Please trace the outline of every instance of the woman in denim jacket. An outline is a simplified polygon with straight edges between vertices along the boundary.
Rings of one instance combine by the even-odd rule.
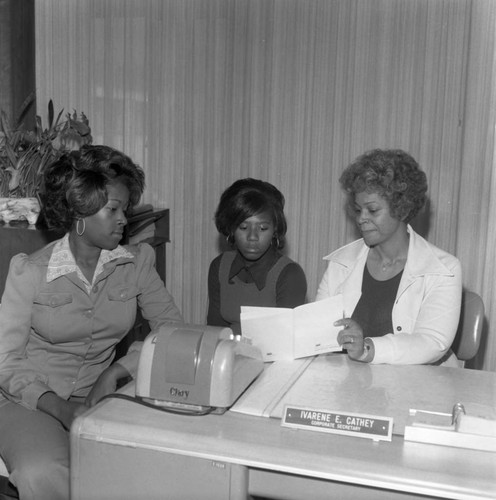
[[[144,172],[122,153],[105,146],[84,146],[80,151],[67,154],[49,167],[46,173],[43,214],[50,229],[66,230],[65,237],[30,255],[20,254],[12,258],[0,310],[0,454],[9,468],[10,480],[17,488],[21,499],[53,500],[69,498],[69,429],[74,419],[115,389],[119,380],[136,374],[140,345],[133,344],[126,356],[113,363],[116,345],[133,326],[138,306],[153,329],[166,322],[182,322],[182,317],[154,267],[154,252],[148,244],[121,246],[127,211],[138,203],[144,188]]]

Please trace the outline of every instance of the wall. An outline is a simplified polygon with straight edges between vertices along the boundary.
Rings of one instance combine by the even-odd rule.
[[[277,185],[285,195],[289,227],[287,252],[306,269],[311,301],[324,268],[322,256],[356,237],[353,225],[343,213],[343,195],[337,182],[341,171],[355,156],[372,147],[401,147],[415,156],[428,175],[430,204],[415,224],[433,243],[461,257],[466,286],[482,294],[486,303],[488,327],[494,321],[493,300],[495,224],[494,196],[495,72],[495,35],[496,3],[487,0],[296,0],[45,0],[36,2],[37,72],[39,110],[53,97],[57,106],[82,110],[89,116],[95,141],[121,148],[145,167],[148,183],[145,201],[171,209],[171,237],[168,285],[189,322],[205,321],[208,264],[222,246],[212,220],[221,191],[237,178],[250,176],[265,179]],[[496,342],[489,336],[484,367],[496,370]]]
[[[35,92],[35,44],[34,15],[35,11],[34,0],[0,0],[0,108],[5,114],[10,123],[14,123],[23,107],[25,98]],[[25,118],[25,123],[29,126],[34,123],[35,105],[29,109]]]

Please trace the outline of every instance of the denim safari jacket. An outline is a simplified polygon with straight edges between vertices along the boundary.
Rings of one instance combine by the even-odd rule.
[[[51,281],[47,282],[47,270],[55,241],[32,255],[20,254],[12,258],[0,309],[0,391],[0,402],[5,397],[30,409],[36,409],[39,396],[50,390],[67,400],[71,396],[86,397],[98,377],[113,361],[117,344],[133,326],[138,306],[152,329],[168,322],[182,322],[182,317],[171,296],[166,289],[155,268],[155,253],[147,243],[125,246],[127,257],[120,257],[104,264],[102,273],[98,275],[89,292],[75,272],[62,275]],[[135,342],[119,362],[135,377],[142,342]]]

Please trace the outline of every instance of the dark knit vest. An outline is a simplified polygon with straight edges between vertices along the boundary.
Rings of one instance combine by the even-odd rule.
[[[261,290],[258,289],[255,283],[245,283],[235,276],[229,284],[229,275],[231,267],[237,253],[236,251],[229,251],[222,254],[219,270],[220,294],[220,312],[224,320],[230,323],[230,326],[235,334],[241,334],[240,321],[241,306],[251,306],[276,307],[276,290],[277,282],[282,271],[288,264],[292,263],[291,259],[283,254],[269,271],[266,280],[265,287]]]

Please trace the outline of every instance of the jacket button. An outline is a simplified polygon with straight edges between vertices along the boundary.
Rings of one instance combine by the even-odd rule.
[[[95,285],[92,290],[94,292],[92,293],[97,293],[98,291],[98,286]]]
[[[402,327],[400,326],[398,326],[397,329],[397,331],[402,331]]]

